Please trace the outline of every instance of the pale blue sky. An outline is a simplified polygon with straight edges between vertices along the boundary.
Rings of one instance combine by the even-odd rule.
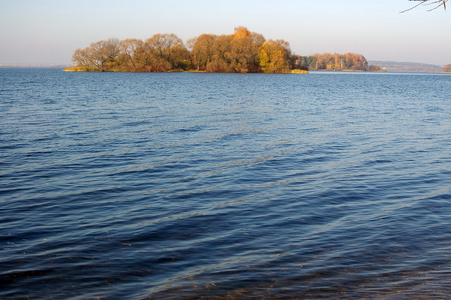
[[[442,8],[429,13],[425,6],[403,14],[399,12],[412,6],[413,2],[406,0],[220,0],[157,0],[0,0],[0,64],[71,64],[71,57],[75,49],[87,47],[90,43],[112,37],[145,39],[156,33],[174,33],[185,41],[203,33],[229,34],[238,26],[244,26],[251,30],[262,34],[268,39],[284,39],[289,42],[294,53],[304,55],[327,52],[335,53],[354,52],[363,54],[369,60],[411,61],[442,65],[451,63],[451,36],[449,32],[451,21],[451,11],[445,12]]]

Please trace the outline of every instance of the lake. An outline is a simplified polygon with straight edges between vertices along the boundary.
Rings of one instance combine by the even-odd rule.
[[[0,69],[0,298],[6,299],[256,299],[378,298],[451,299],[451,74],[313,72],[309,74],[99,73],[64,72],[60,69]]]

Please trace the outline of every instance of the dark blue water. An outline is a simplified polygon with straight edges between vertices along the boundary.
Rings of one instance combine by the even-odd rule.
[[[451,299],[451,77],[445,74],[334,73],[272,75],[200,74],[70,73],[55,69],[0,69],[0,299],[146,299],[203,298],[207,299],[380,298]]]

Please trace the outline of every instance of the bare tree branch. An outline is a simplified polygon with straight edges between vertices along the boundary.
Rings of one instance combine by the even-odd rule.
[[[427,11],[432,11],[442,6],[446,11],[446,2],[448,2],[448,0],[410,0],[408,1],[413,1],[420,2],[412,7],[400,12],[403,13],[412,10],[421,5],[433,5],[435,6]]]

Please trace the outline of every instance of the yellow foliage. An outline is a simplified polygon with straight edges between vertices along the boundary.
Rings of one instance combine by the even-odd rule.
[[[289,72],[289,65],[282,46],[278,44],[273,41],[269,41],[264,43],[260,48],[260,65],[264,73],[285,73]]]
[[[270,63],[270,59],[268,53],[268,44],[265,42],[261,48],[260,51],[260,65],[264,73],[270,71],[271,66]]]

